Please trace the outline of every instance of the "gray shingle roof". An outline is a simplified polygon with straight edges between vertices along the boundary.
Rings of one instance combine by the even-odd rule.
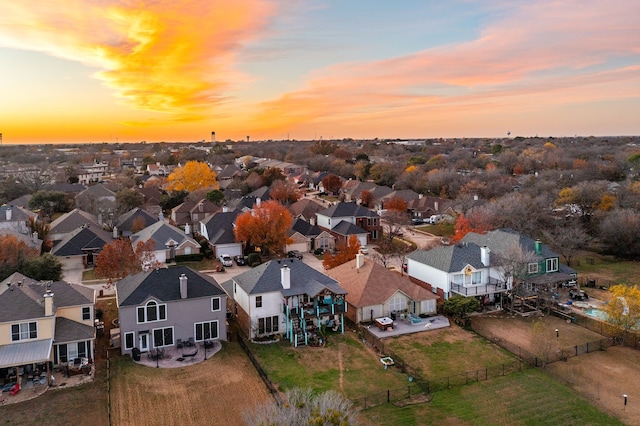
[[[50,223],[50,234],[62,234],[71,232],[77,229],[81,224],[89,224],[95,227],[99,227],[97,218],[93,215],[79,209],[75,209],[70,212],[64,214]]]
[[[318,226],[312,225],[308,222],[300,218],[296,218],[293,222],[290,229],[290,235],[296,232],[300,233],[301,235],[311,237],[319,235],[323,232]]]
[[[110,235],[101,229],[93,229],[89,226],[82,226],[68,234],[54,246],[51,252],[57,256],[72,256],[85,254],[87,250],[101,250],[111,239]]]
[[[248,294],[260,294],[281,291],[285,296],[306,294],[310,296],[315,296],[322,290],[326,288],[335,294],[346,294],[346,291],[341,287],[337,281],[297,259],[281,259],[277,260],[271,260],[231,279]],[[281,282],[281,268],[285,265],[290,268],[290,276],[291,284],[288,290],[283,289]]]
[[[209,236],[209,240],[213,245],[220,244],[229,244],[235,242],[234,227],[233,225],[239,214],[238,210],[230,212],[219,212],[202,221],[207,230],[207,235]]]
[[[441,271],[450,272],[462,271],[468,264],[477,269],[485,268],[481,261],[480,246],[472,243],[459,243],[454,245],[437,247],[429,250],[417,250],[407,255],[407,258],[415,261],[435,268]]]
[[[144,227],[148,227],[158,221],[158,218],[143,210],[139,208],[135,208],[120,216],[116,224],[117,228],[124,234],[130,234],[133,227],[134,222],[142,220]]]
[[[153,224],[131,236],[131,241],[135,243],[137,241],[146,241],[151,240],[155,241],[156,245],[155,249],[160,250],[165,249],[167,245],[170,241],[174,241],[178,247],[188,241],[192,242],[194,245],[199,246],[197,242],[183,231],[178,228],[160,221],[158,221]]]
[[[353,202],[348,203],[344,202],[340,202],[322,211],[318,212],[318,214],[329,217],[379,217],[376,213],[366,208],[356,204]]]
[[[0,322],[15,321],[44,317],[44,295],[48,289],[54,294],[54,309],[58,307],[68,307],[84,305],[93,305],[95,300],[95,294],[94,290],[80,285],[68,283],[64,281],[48,282],[38,282],[19,273],[15,273],[0,283]],[[6,285],[11,282],[11,286]]]
[[[92,340],[95,336],[95,327],[87,325],[62,317],[57,317],[56,319],[54,341],[58,344],[74,341],[85,340]]]
[[[493,252],[501,256],[517,244],[525,250],[535,253],[535,240],[525,235],[523,235],[511,229],[505,228],[487,232],[486,234],[480,234],[472,232],[468,233],[461,241],[471,242],[481,246],[487,246]],[[546,245],[542,243],[540,257],[543,258],[549,258],[558,257],[558,254],[553,251]]]
[[[338,222],[338,224],[332,228],[332,231],[341,235],[352,235],[367,234],[367,231],[345,220]]]
[[[225,295],[224,291],[214,278],[186,267],[174,267],[144,272],[129,276],[119,281],[116,285],[118,301],[119,306],[136,306],[142,303],[151,296],[161,301],[172,301],[181,300],[179,278],[183,273],[187,278],[187,299]]]

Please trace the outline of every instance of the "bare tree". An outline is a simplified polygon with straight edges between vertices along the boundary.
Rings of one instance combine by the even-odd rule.
[[[567,266],[571,266],[571,264],[573,257],[578,250],[585,248],[591,237],[589,235],[582,227],[579,223],[572,221],[562,226],[557,226],[553,229],[549,231],[543,231],[543,233],[549,240],[554,249],[560,253],[563,257]]]
[[[513,314],[514,310],[516,297],[523,297],[525,292],[522,286],[525,279],[529,274],[528,264],[536,262],[537,257],[534,252],[524,249],[519,243],[515,243],[501,253],[492,253],[496,258],[492,257],[492,261],[495,260],[496,268],[500,276],[501,280],[507,284],[507,288],[511,288],[511,305],[510,309]]]
[[[294,388],[285,392],[286,403],[280,406],[273,403],[264,404],[242,414],[247,425],[274,425],[291,426],[316,424],[321,425],[342,425],[347,426],[360,424],[357,412],[350,401],[342,395],[333,391],[316,394],[310,389]]]

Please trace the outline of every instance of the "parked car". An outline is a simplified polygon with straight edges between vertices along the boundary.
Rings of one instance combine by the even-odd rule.
[[[301,252],[297,250],[292,250],[288,252],[287,253],[287,257],[292,258],[296,258],[300,260],[304,257],[303,256]]]
[[[243,255],[236,255],[234,258],[235,263],[239,266],[243,266],[246,265],[246,257]]]
[[[360,253],[365,254],[363,255],[367,255],[369,252],[369,251],[367,246],[362,246],[360,249]]]
[[[416,225],[422,225],[424,223],[423,219],[419,218],[413,218],[412,221],[413,224]]]
[[[219,258],[221,262],[224,267],[230,267],[234,264],[233,263],[231,256],[227,254],[221,254],[219,257]]]

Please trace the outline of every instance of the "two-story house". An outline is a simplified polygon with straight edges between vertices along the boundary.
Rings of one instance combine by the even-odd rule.
[[[178,228],[162,221],[158,221],[153,224],[143,229],[132,235],[130,239],[134,248],[137,246],[138,242],[144,242],[153,241],[155,245],[154,255],[157,261],[163,263],[170,263],[174,261],[176,256],[200,253],[200,244],[185,232]]]
[[[226,296],[224,291],[212,277],[186,267],[175,267],[139,273],[126,277],[115,284],[122,341],[121,354],[131,354],[135,347],[141,352],[160,348],[180,346],[180,342],[202,342],[216,340],[226,340]]]
[[[434,248],[430,250],[417,250],[407,256],[407,274],[415,282],[447,299],[454,294],[478,298],[483,305],[493,305],[502,307],[516,299],[521,301],[525,298],[548,294],[553,294],[552,290],[565,283],[576,279],[576,271],[560,263],[558,255],[540,242],[509,229],[498,229],[484,234],[468,233],[458,244]],[[519,259],[514,257],[513,252],[523,253]],[[533,302],[533,306],[539,306],[538,302]],[[517,284],[514,288],[514,279]]]
[[[363,246],[372,240],[376,240],[380,238],[382,231],[382,226],[378,214],[364,207],[352,202],[339,202],[326,209],[316,213],[316,225],[323,229],[327,230],[335,236],[339,242],[346,244],[351,235],[356,235]]]
[[[93,358],[95,341],[94,313],[95,291],[82,286],[61,281],[51,281],[43,282],[34,280],[19,273],[14,273],[0,283],[0,369],[22,367],[26,370],[34,371],[37,367],[46,372],[50,361],[55,365],[61,365],[79,358]]]
[[[284,336],[296,347],[301,345],[318,346],[323,344],[325,334],[329,332],[344,333],[344,315],[346,308],[345,298],[346,292],[337,281],[297,259],[280,259],[266,262],[221,284],[227,293],[230,312],[236,316],[238,324],[243,333],[251,339],[267,336],[280,335]]]

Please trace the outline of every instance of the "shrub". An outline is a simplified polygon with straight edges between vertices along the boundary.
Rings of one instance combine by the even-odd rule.
[[[178,262],[183,262],[202,261],[203,257],[205,256],[201,253],[193,253],[195,254],[183,255],[177,255],[175,259],[177,263]]]
[[[253,267],[260,265],[261,263],[260,255],[257,253],[250,253],[247,257],[247,264]]]

